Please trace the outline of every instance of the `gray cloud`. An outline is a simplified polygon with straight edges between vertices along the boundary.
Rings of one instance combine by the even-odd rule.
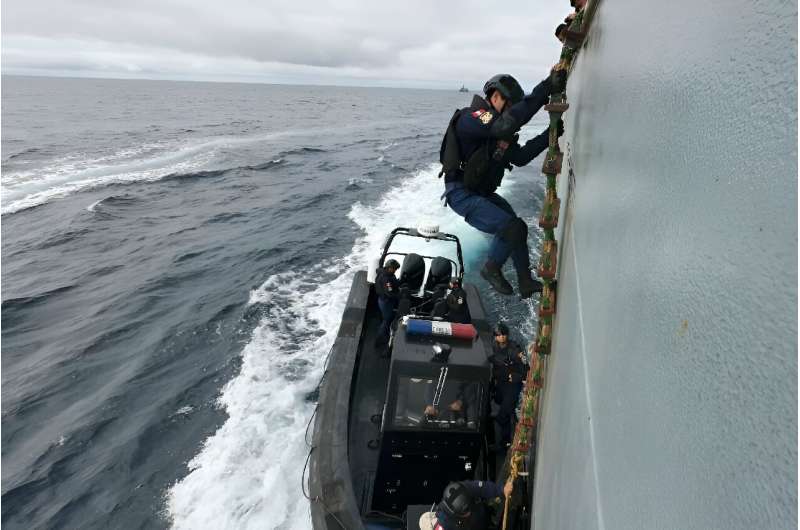
[[[495,72],[504,71],[532,81],[541,78],[557,59],[560,46],[553,36],[553,28],[570,9],[566,0],[557,4],[531,1],[504,4],[502,10],[475,1],[454,3],[412,1],[403,3],[339,1],[331,4],[319,1],[258,3],[246,0],[211,2],[176,0],[124,2],[117,0],[9,0],[3,3],[2,32],[3,73],[61,73],[213,79],[249,80],[271,82],[314,82],[383,84],[448,87],[461,82],[476,83]]]

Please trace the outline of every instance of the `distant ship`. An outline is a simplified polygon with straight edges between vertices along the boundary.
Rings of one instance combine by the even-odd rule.
[[[469,92],[469,91],[462,83],[462,87],[459,90],[459,92]]]

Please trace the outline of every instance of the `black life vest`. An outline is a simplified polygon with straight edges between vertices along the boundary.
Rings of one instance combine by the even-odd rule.
[[[397,299],[399,294],[399,282],[394,274],[382,268],[378,268],[375,281],[375,290],[377,297],[385,299]]]
[[[473,112],[479,110],[484,110],[490,105],[484,100],[476,96],[473,100],[472,106],[456,110],[451,118],[441,144],[440,151],[440,161],[442,168],[438,176],[452,175],[452,180],[462,181],[465,187],[471,191],[486,196],[491,195],[500,185],[506,168],[511,169],[510,165],[504,159],[498,160],[493,159],[498,142],[494,139],[490,139],[482,143],[465,161],[458,140],[456,130],[456,125],[463,112]],[[496,113],[491,120],[497,119]]]
[[[464,166],[455,130],[456,124],[460,117],[462,112],[470,108],[464,109],[457,109],[452,116],[444,135],[440,149],[440,161],[442,168],[439,173],[438,178],[458,170],[463,170]]]

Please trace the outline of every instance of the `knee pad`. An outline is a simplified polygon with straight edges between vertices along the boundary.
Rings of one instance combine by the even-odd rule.
[[[526,245],[527,243],[528,228],[524,221],[520,217],[515,217],[502,232],[502,236],[511,247],[515,248],[521,245]]]

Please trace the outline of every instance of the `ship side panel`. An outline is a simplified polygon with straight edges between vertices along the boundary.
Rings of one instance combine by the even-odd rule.
[[[558,186],[563,199],[572,180],[572,194],[562,215],[558,307],[538,448],[535,508],[536,528],[683,529],[778,529],[797,525],[797,2],[738,0],[719,2],[615,0],[602,2],[568,83],[569,111],[565,113],[567,166]]]

